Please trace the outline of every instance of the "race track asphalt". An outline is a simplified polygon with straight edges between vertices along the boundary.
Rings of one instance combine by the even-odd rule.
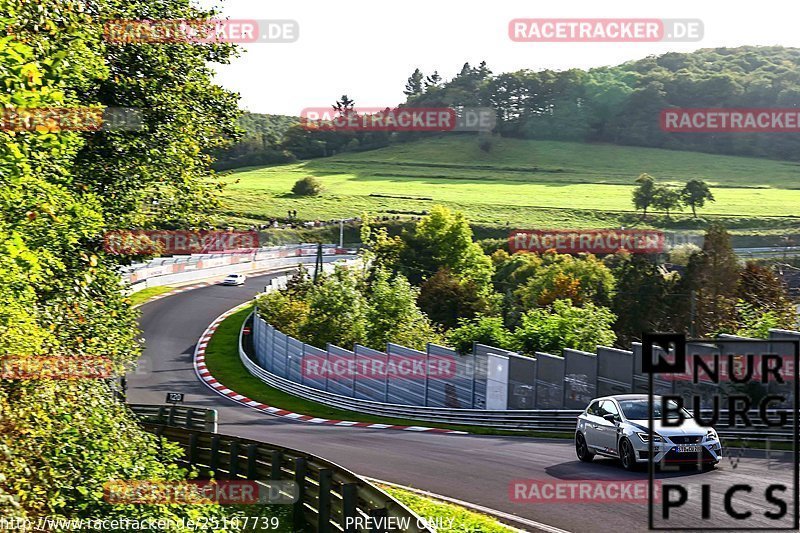
[[[250,277],[245,286],[231,287],[216,285],[193,290],[144,304],[140,324],[147,345],[138,371],[128,376],[128,402],[163,404],[167,392],[184,392],[186,405],[217,409],[220,433],[244,437],[311,452],[339,464],[359,474],[430,491],[505,512],[569,531],[593,533],[646,531],[649,523],[646,503],[564,501],[556,503],[522,503],[513,501],[509,490],[512,481],[522,479],[564,483],[579,480],[647,480],[647,472],[627,473],[614,460],[602,459],[587,464],[577,461],[572,442],[521,437],[427,434],[399,431],[322,426],[276,418],[237,404],[218,395],[197,379],[191,363],[195,345],[207,326],[223,312],[252,298],[274,274]],[[660,474],[663,482],[689,486],[688,501],[665,522],[661,519],[661,504],[656,504],[656,525],[667,529],[717,527],[731,530],[743,527],[774,527],[779,524],[765,517],[763,513],[777,507],[765,500],[764,491],[766,483],[784,483],[789,489],[773,494],[787,501],[789,515],[796,511],[793,486],[794,470],[789,456],[764,457],[762,453],[748,452],[736,462],[726,459],[712,472],[689,471]],[[732,501],[733,511],[750,511],[754,514],[746,520],[734,520],[725,514],[723,493],[735,484],[753,485],[752,493],[737,492]],[[710,484],[710,519],[702,519],[700,511],[700,484]]]

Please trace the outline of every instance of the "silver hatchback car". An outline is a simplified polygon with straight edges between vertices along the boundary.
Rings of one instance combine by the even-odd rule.
[[[578,418],[575,439],[576,452],[579,460],[589,462],[597,455],[618,458],[626,469],[633,470],[650,460],[649,437],[648,396],[631,394],[602,397],[593,400]],[[661,397],[655,395],[653,419],[654,436],[653,443],[653,461],[658,465],[670,464],[695,465],[711,468],[722,459],[722,446],[716,431],[712,428],[698,425],[689,412],[683,409],[684,421],[675,427],[662,425]],[[669,412],[677,412],[677,404],[671,401]]]

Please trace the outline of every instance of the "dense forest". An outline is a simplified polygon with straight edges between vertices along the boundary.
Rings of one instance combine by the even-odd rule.
[[[457,106],[492,107],[497,113],[496,133],[506,137],[595,142],[794,160],[800,158],[800,137],[783,133],[679,133],[662,131],[659,119],[662,110],[673,108],[792,108],[800,105],[800,48],[743,46],[736,48],[703,49],[690,53],[667,53],[617,65],[586,70],[523,70],[495,75],[485,63],[475,66],[466,63],[453,79],[445,80],[437,72],[423,73],[417,68],[406,81],[404,105],[415,107]],[[341,152],[377,148],[392,142],[417,139],[432,134],[338,131],[308,131],[285,117],[260,116],[269,126],[257,123],[254,118],[243,126],[247,133],[242,145],[223,155],[221,165],[226,169],[255,163],[259,156],[243,157],[243,153],[262,153],[263,164],[285,162],[294,156],[301,159],[331,155]],[[279,138],[261,135],[264,128],[273,133],[282,132]],[[354,92],[349,95],[358,107],[359,94]]]
[[[218,149],[213,155],[217,161],[213,167],[217,170],[224,170],[232,168],[290,162],[296,158],[293,154],[280,147],[285,133],[290,127],[299,123],[298,118],[281,115],[260,114],[244,112],[239,119],[239,125],[245,136],[238,142],[230,146]]]

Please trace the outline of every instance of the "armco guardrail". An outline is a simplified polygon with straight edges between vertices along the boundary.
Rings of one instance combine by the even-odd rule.
[[[133,292],[150,287],[189,282],[212,277],[222,276],[233,273],[244,273],[293,267],[300,263],[314,263],[318,244],[302,244],[296,245],[262,248],[254,252],[236,253],[200,254],[152,259],[146,263],[136,264],[123,268],[122,273],[123,280],[129,283]],[[329,244],[323,246],[323,254],[329,261],[331,256],[343,257],[348,255],[346,251]]]
[[[339,395],[295,382],[267,372],[252,360],[244,348],[242,331],[240,332],[239,345],[240,359],[250,373],[268,385],[284,392],[335,408],[386,417],[410,419],[444,424],[481,426],[509,430],[532,431],[544,433],[570,433],[575,430],[577,417],[582,410],[498,410],[442,408],[401,405],[376,402]],[[721,411],[718,433],[724,438],[746,441],[762,441],[766,439],[783,442],[792,440],[792,428],[773,428],[758,422],[755,427],[741,428],[727,428],[727,411]],[[761,417],[757,411],[750,411],[750,420],[759,421]],[[700,411],[704,419],[711,416],[711,411]],[[771,410],[767,412],[771,417],[781,411]],[[792,419],[790,412],[786,412],[790,423]]]
[[[191,429],[200,429],[216,434],[218,421],[217,410],[211,409],[172,405],[126,404],[143,422],[149,423],[160,424]]]
[[[143,422],[144,429],[178,444],[185,450],[186,458],[180,464],[197,468],[201,476],[207,477],[213,472],[215,480],[245,479],[257,482],[282,481],[296,482],[299,496],[293,507],[293,531],[311,530],[323,533],[335,531],[354,532],[374,532],[383,530],[365,528],[367,518],[375,519],[392,517],[392,523],[401,523],[403,531],[434,533],[420,517],[379,488],[340,466],[305,452],[246,439],[196,430]]]

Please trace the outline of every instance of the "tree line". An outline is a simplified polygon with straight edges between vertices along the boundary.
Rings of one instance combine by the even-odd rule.
[[[642,211],[643,219],[647,218],[647,210],[651,207],[665,211],[667,216],[670,217],[670,212],[680,209],[684,206],[690,207],[694,218],[697,218],[697,208],[703,207],[706,203],[716,201],[709,187],[704,181],[696,179],[689,180],[682,188],[671,187],[657,184],[653,176],[643,173],[635,180],[636,184],[632,194],[632,202],[635,208]]]
[[[785,287],[769,266],[751,262],[742,265],[732,250],[729,235],[722,227],[712,225],[706,233],[704,247],[677,247],[666,256],[633,254],[623,251],[599,257],[590,254],[570,255],[555,252],[510,254],[503,247],[488,253],[475,242],[468,221],[463,214],[438,205],[416,225],[390,235],[387,227],[374,227],[365,214],[362,235],[365,271],[340,270],[315,284],[301,274],[282,292],[261,296],[261,316],[283,331],[320,348],[329,343],[347,347],[356,342],[381,351],[388,340],[420,349],[428,342],[451,345],[463,353],[471,351],[473,341],[532,355],[539,351],[560,354],[564,348],[593,351],[598,344],[628,349],[646,331],[680,331],[703,336],[725,333],[764,337],[770,327],[796,327],[796,317]],[[669,271],[662,264],[668,260],[681,266]]]
[[[405,100],[397,105],[417,107],[492,107],[497,115],[496,133],[511,138],[594,142],[792,160],[800,158],[800,136],[779,133],[680,133],[663,131],[660,122],[660,111],[675,108],[791,108],[800,106],[800,48],[743,46],[735,48],[703,49],[688,53],[671,52],[617,65],[586,70],[572,69],[563,71],[526,69],[495,75],[484,61],[475,67],[466,62],[454,77],[446,79],[436,71],[427,74],[416,68],[407,79],[403,89]],[[251,155],[236,161],[228,162],[243,155],[232,152],[218,154],[225,169],[263,160],[265,164],[328,156],[345,151],[370,150],[396,142],[409,141],[427,137],[436,133],[414,132],[312,131],[296,123],[279,129],[280,135],[266,140],[252,124],[245,123],[246,147],[236,148]],[[331,107],[355,104],[351,96],[343,95]]]
[[[703,49],[688,53],[671,52],[617,65],[586,70],[572,69],[563,71],[526,69],[494,75],[484,61],[476,67],[466,63],[451,80],[443,80],[436,71],[429,77],[417,68],[409,77],[405,86],[406,104],[420,107],[451,106],[490,106],[497,111],[497,133],[508,137],[609,143],[660,148],[797,160],[800,141],[796,135],[775,133],[677,133],[663,131],[659,119],[661,111],[672,108],[794,108],[800,105],[800,48],[743,46],[735,48]]]

